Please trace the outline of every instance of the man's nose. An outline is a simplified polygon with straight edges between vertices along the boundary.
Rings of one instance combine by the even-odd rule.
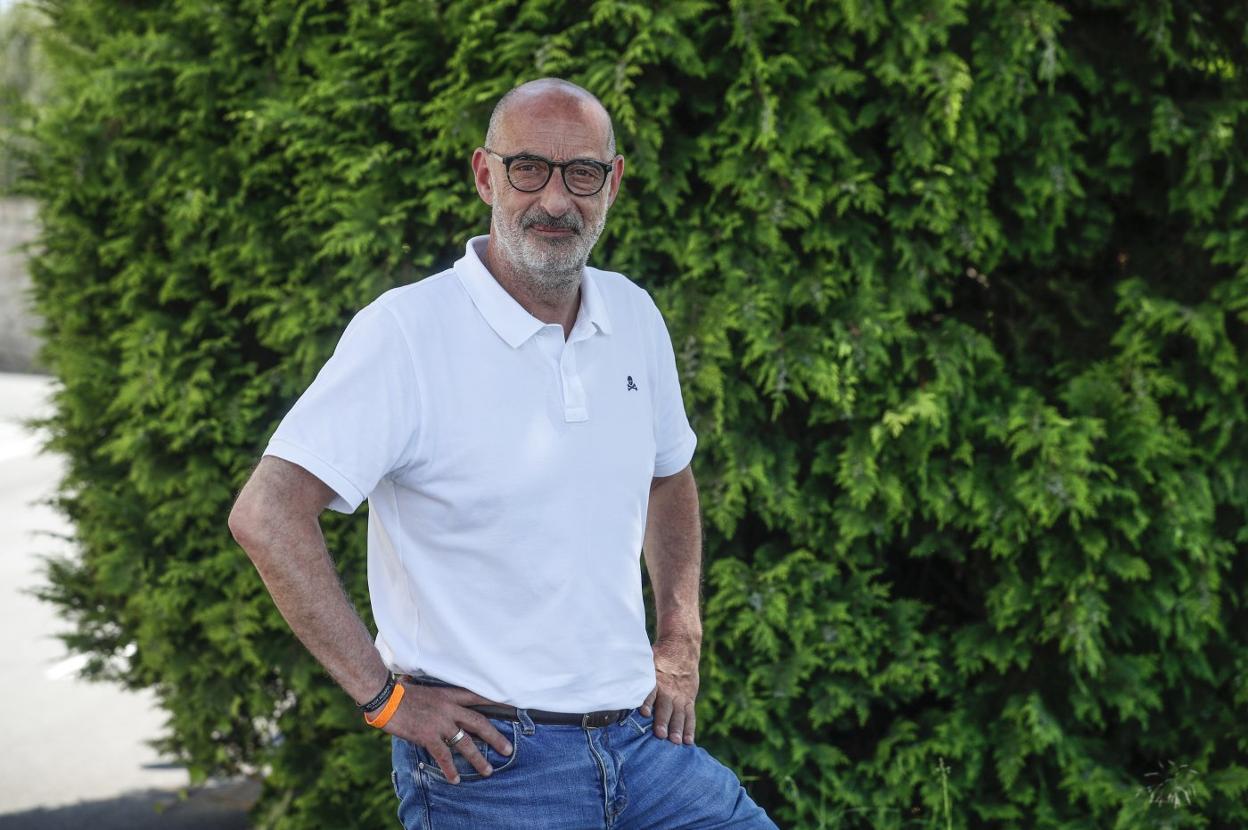
[[[567,190],[563,180],[561,168],[552,171],[551,177],[541,192],[540,205],[550,216],[555,217],[563,216],[572,206],[572,196]]]

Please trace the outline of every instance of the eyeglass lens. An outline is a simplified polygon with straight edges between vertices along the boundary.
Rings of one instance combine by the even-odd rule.
[[[513,186],[522,191],[533,191],[541,189],[546,183],[550,175],[550,165],[544,161],[536,159],[521,158],[513,161],[508,172],[509,178]],[[592,195],[602,188],[605,177],[603,170],[595,165],[574,163],[564,166],[562,170],[565,186],[573,193],[579,195]]]

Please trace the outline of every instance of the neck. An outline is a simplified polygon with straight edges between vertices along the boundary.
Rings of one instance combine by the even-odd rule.
[[[542,322],[562,324],[566,340],[575,322],[580,301],[581,268],[568,272],[545,272],[538,274],[531,273],[507,259],[495,242],[494,234],[490,234],[482,260],[485,267],[502,287],[527,311]]]

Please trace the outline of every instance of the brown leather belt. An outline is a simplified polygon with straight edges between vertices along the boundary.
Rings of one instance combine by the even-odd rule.
[[[603,727],[616,723],[622,722],[631,710],[627,709],[615,710],[603,710],[581,714],[552,712],[527,708],[525,711],[534,723],[548,724],[578,725],[586,728],[595,727]],[[519,721],[518,710],[514,707],[502,705],[470,705],[466,707],[482,713],[488,717]]]
[[[627,717],[632,709],[604,710],[586,713],[563,713],[532,709],[524,709],[528,716],[534,723],[581,726],[585,728],[602,727],[621,722]],[[489,717],[516,721],[520,720],[517,707],[497,704],[481,704],[465,706]],[[404,681],[420,685],[456,688],[451,684],[429,677],[414,677],[403,675]]]

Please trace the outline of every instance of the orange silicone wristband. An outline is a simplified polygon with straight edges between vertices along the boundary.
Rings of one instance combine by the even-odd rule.
[[[378,729],[383,728],[396,711],[405,692],[402,683],[397,683],[385,706],[379,711],[375,717],[370,719],[368,714],[364,714],[364,719],[367,724]]]

